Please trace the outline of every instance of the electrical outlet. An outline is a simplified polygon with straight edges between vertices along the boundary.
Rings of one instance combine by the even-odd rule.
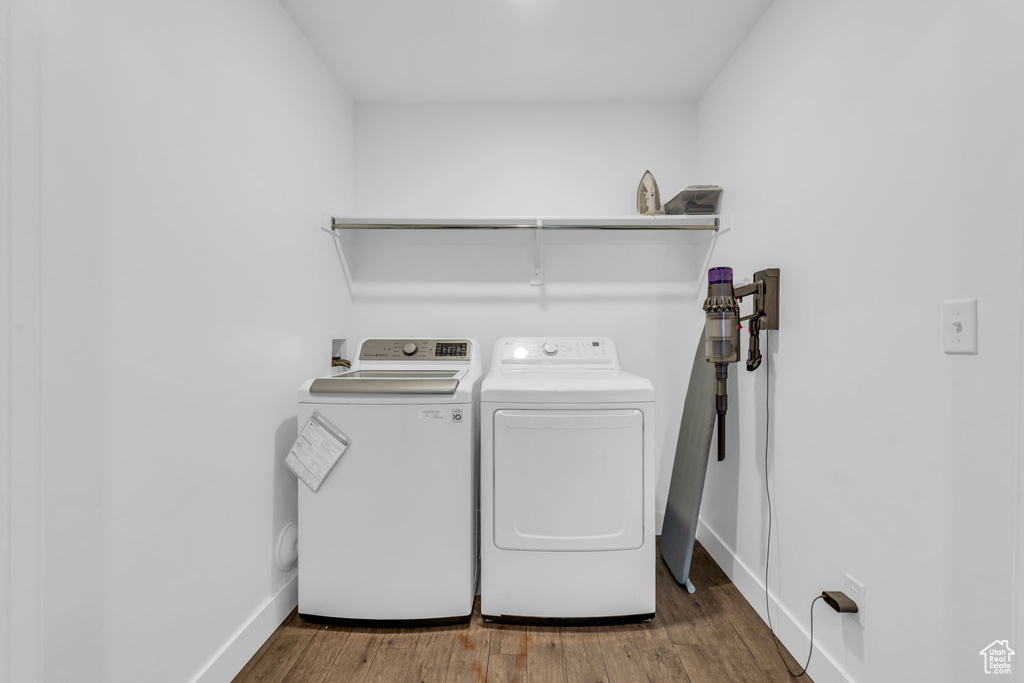
[[[857,622],[862,628],[866,626],[865,620],[866,608],[866,590],[863,583],[859,582],[849,574],[845,574],[845,594],[857,604],[858,612],[847,615],[853,620]]]

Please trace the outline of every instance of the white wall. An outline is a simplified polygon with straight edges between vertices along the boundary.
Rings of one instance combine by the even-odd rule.
[[[11,228],[11,136],[10,57],[11,51],[10,30],[10,0],[1,0],[0,5],[0,53],[9,57],[0,62],[0,238],[0,264],[7,276],[0,279],[0,435],[4,435],[0,442],[0,505],[0,681],[9,681],[11,672],[10,585],[12,573],[11,532],[11,449],[12,367],[11,358],[13,330],[11,304],[12,233]]]
[[[482,344],[486,368],[494,340],[505,335],[605,335],[617,341],[625,368],[653,380],[658,394],[659,472],[670,462],[701,314],[694,304],[695,286],[709,242],[698,245],[679,243],[690,236],[677,233],[643,236],[621,232],[551,233],[542,236],[545,286],[529,286],[533,231],[490,231],[423,233],[365,232],[341,237],[352,279],[354,314],[349,336],[354,341],[367,336],[437,336],[474,337]],[[701,181],[695,174],[695,106],[681,103],[585,104],[356,104],[356,209],[359,214],[382,216],[453,216],[634,215],[636,186],[647,168],[656,176],[665,202],[685,185]],[[662,476],[658,490],[659,528],[668,479]]]
[[[7,394],[5,403],[6,423],[0,427],[4,443],[0,450],[5,475],[3,503],[9,511],[2,536],[9,542],[9,572],[5,577],[6,594],[0,601],[7,626],[5,651],[0,653],[0,680],[33,683],[38,680],[41,644],[40,578],[40,455],[41,425],[39,384],[41,359],[39,298],[41,286],[40,184],[41,166],[40,141],[40,9],[38,0],[9,0],[6,30],[9,37],[4,62],[10,116],[4,129],[6,166],[4,227],[9,229],[3,248],[5,265],[4,290],[6,334],[2,345],[5,376],[0,382]]]
[[[232,637],[268,605],[286,608],[294,574],[277,571],[273,557],[276,533],[295,513],[295,481],[281,463],[296,433],[295,393],[301,381],[327,366],[327,330],[339,327],[346,313],[339,259],[330,238],[317,227],[323,206],[345,206],[351,194],[351,102],[274,0],[146,3],[46,1],[43,25],[42,350],[43,680],[56,682],[187,681],[199,675],[224,646],[229,649],[207,680],[228,680],[277,623],[264,622],[241,648],[231,648]]]
[[[635,215],[635,190],[644,171],[649,168],[659,182],[663,203],[693,179],[696,161],[694,105],[679,103],[612,104],[608,103],[474,103],[433,104],[357,104],[356,109],[356,209],[362,215],[436,215],[496,216],[546,215]]]
[[[983,679],[979,651],[994,639],[1013,638],[1015,498],[1021,355],[1021,237],[1024,179],[1022,5],[1010,2],[815,3],[777,0],[699,104],[700,175],[725,186],[735,230],[721,238],[716,258],[746,274],[765,266],[782,267],[782,327],[772,338],[770,477],[776,509],[771,592],[804,630],[810,600],[823,589],[843,589],[843,572],[850,572],[868,586],[867,627],[862,631],[819,605],[814,639],[850,681],[963,681]],[[755,375],[740,374],[730,402],[730,459],[710,467],[704,502],[702,536],[754,606],[762,611],[766,520],[764,486],[765,368]],[[942,301],[967,295],[979,298],[979,356],[943,355]],[[807,643],[780,614],[786,645],[802,659]],[[838,680],[819,654],[810,674],[818,681]]]

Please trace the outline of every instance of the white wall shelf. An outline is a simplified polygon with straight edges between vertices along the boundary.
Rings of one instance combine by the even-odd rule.
[[[408,218],[332,217],[330,223],[331,230],[394,229],[539,229],[660,230],[698,230],[717,231],[719,227],[719,215],[685,215],[637,216],[543,217],[427,217]]]
[[[729,226],[717,215],[615,216],[489,217],[334,217],[324,213],[321,226],[353,248],[388,249],[396,253],[410,249],[444,245],[447,253],[463,253],[467,262],[480,260],[476,250],[470,258],[463,250],[499,246],[526,246],[531,252],[529,279],[531,285],[544,285],[544,252],[547,247],[570,246],[575,249],[588,245],[620,246],[624,241],[649,250],[653,245],[695,244],[708,241]]]

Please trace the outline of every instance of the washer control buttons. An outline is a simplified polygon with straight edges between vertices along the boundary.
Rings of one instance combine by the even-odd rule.
[[[403,346],[402,350],[405,355],[410,356],[416,353],[418,349],[417,343],[409,342]]]
[[[558,344],[551,342],[547,342],[543,344],[542,349],[544,353],[549,356],[553,356],[557,354],[559,350]]]

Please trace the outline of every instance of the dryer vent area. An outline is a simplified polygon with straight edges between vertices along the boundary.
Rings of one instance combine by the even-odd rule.
[[[693,596],[675,582],[659,555],[657,566],[657,612],[652,622],[614,626],[568,627],[521,626],[485,623],[481,617],[478,598],[469,624],[417,629],[373,629],[327,626],[306,622],[293,612],[234,679],[234,683],[254,683],[267,680],[324,681],[392,681],[555,682],[585,680],[620,682],[755,681],[792,680],[773,644],[768,628],[699,543],[695,545],[691,574],[701,587]],[[782,648],[790,667],[798,668],[798,663]]]

